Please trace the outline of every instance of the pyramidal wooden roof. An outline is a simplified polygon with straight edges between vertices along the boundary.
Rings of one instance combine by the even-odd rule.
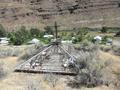
[[[67,75],[76,75],[76,70],[77,72],[75,61],[77,60],[62,46],[64,45],[58,44],[54,43],[56,44],[52,44],[48,46],[42,50],[37,54],[28,60],[21,64],[16,67],[15,70],[17,72],[35,73],[53,73]]]

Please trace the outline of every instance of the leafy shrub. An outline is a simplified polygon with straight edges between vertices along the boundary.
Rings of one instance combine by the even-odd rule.
[[[85,40],[88,34],[88,29],[86,28],[80,28],[77,33],[76,32],[75,39],[73,41],[74,45],[75,44],[79,42],[81,42]]]
[[[113,38],[110,36],[105,35],[102,39],[102,43],[101,41],[102,44],[106,44],[106,43],[108,40],[108,38]]]
[[[120,56],[120,46],[113,46],[112,49],[114,54]]]
[[[76,39],[75,38],[72,42],[73,44],[77,44],[78,40]]]
[[[102,45],[100,48],[102,51],[107,52],[111,51],[112,50],[112,46],[110,46]]]
[[[120,37],[120,31],[118,31],[115,35],[115,37]]]

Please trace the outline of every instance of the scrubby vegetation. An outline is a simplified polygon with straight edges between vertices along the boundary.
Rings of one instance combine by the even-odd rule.
[[[47,82],[51,87],[52,85],[53,90],[55,90],[55,86],[57,85],[60,78],[60,77],[61,76],[57,75],[51,73],[49,74],[44,74],[44,81]]]
[[[29,90],[40,90],[40,89],[44,90],[44,89],[41,83],[43,81],[39,80],[37,81],[35,80],[29,76],[27,76],[26,79],[27,79],[26,82],[26,88],[24,89]]]
[[[22,46],[1,46],[0,51],[0,57],[4,57],[2,58],[6,57],[10,57],[10,56],[14,57],[18,57],[22,55],[24,56],[23,57],[25,56],[22,54],[25,54],[26,58],[28,56],[26,55],[28,51],[29,53],[34,52],[34,49],[37,49],[38,46],[30,45],[31,46],[26,45],[28,46],[24,45]]]
[[[118,31],[115,35],[115,37],[120,37],[120,31]]]
[[[95,48],[92,48],[95,50],[86,50],[88,51],[84,50],[86,49],[80,50],[79,55],[80,55],[77,62],[79,69],[78,75],[72,80],[69,80],[71,81],[67,84],[70,86],[74,88],[87,87],[89,88],[98,86],[102,85],[106,85],[109,86],[111,82],[112,84],[114,80],[110,80],[112,79],[106,76],[107,74],[105,73],[111,73],[107,70],[107,66],[111,63],[109,62],[104,61],[106,60],[100,60],[99,55],[99,50]]]
[[[7,72],[5,71],[3,66],[4,64],[1,60],[0,63],[0,81],[2,79],[6,76]]]
[[[112,50],[114,54],[120,56],[120,46],[112,46]]]
[[[27,60],[41,51],[41,49],[45,48],[40,45],[39,46],[35,45],[36,46],[28,47],[19,57],[20,60]]]
[[[86,40],[86,38],[88,34],[88,29],[86,28],[81,28],[83,29],[79,29],[75,36],[76,40],[75,38],[73,42],[75,43],[78,42],[82,42],[85,38]]]
[[[17,48],[13,47],[15,48],[5,47],[7,48],[4,47],[0,49],[0,57],[13,56],[18,56],[20,53],[20,48],[19,48],[15,47]]]
[[[63,40],[72,40],[73,43],[75,48],[79,54],[79,57],[77,57],[77,61],[76,62],[78,70],[78,74],[72,80],[70,79],[67,85],[73,88],[77,88],[86,87],[91,88],[96,87],[102,85],[108,86],[111,84],[116,85],[114,86],[119,87],[119,74],[117,75],[118,77],[115,77],[118,79],[107,77],[108,73],[110,75],[112,75],[111,71],[110,71],[107,69],[111,62],[100,58],[99,56],[100,52],[100,50],[107,52],[111,52],[119,56],[120,54],[120,47],[115,45],[106,45],[107,39],[110,38],[114,39],[114,38],[111,34],[111,28],[105,27],[103,27],[103,28],[96,32],[93,32],[96,34],[91,34],[93,31],[91,29],[87,28],[81,28],[70,30],[68,33],[68,30],[59,31],[58,34],[59,37]],[[6,32],[3,26],[1,24],[0,29],[0,37],[6,37],[10,38],[10,44],[16,45],[20,45],[25,44],[29,41],[34,38],[36,38],[45,43],[46,44],[48,44],[51,40],[53,38],[45,38],[42,36],[49,34],[55,35],[54,34],[53,28],[48,26],[46,28],[45,26],[45,31],[42,31],[36,28],[32,28],[28,30],[25,26],[23,26],[18,30],[11,32]],[[35,55],[36,53],[41,52],[39,51],[45,47],[37,46],[36,46],[25,48],[21,50],[18,46],[0,49],[0,57],[11,56],[19,56],[19,59],[23,60],[27,60],[31,57]],[[44,81],[46,82],[55,89],[55,87],[58,81],[59,76],[58,78],[57,76],[52,74],[47,74],[49,75],[44,76]],[[36,85],[36,80],[35,83],[30,81],[28,84],[27,89],[30,90],[39,90]],[[101,34],[102,37],[102,41],[98,44],[96,44],[94,38],[97,34]],[[6,74],[6,73],[3,68],[1,62],[0,65],[0,78],[3,78]],[[117,32],[117,37],[119,37],[119,28]],[[37,84],[39,83],[38,81]]]

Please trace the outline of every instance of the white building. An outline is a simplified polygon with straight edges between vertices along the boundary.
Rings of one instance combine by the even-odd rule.
[[[9,41],[10,39],[6,37],[2,37],[4,38],[0,38],[0,44],[3,45],[8,45],[9,43]]]
[[[102,37],[100,36],[96,36],[94,37],[95,43],[101,43],[102,39]]]
[[[96,36],[93,38],[97,41],[101,41],[102,39],[102,37],[100,36]]]
[[[52,35],[45,35],[42,37],[47,38],[52,38],[54,36]]]
[[[61,43],[66,44],[72,44],[72,40],[62,40]]]
[[[36,38],[32,39],[32,40],[27,43],[29,44],[40,44],[40,41],[37,39]]]
[[[107,38],[106,46],[107,45],[112,45],[113,44],[113,40],[111,38]]]

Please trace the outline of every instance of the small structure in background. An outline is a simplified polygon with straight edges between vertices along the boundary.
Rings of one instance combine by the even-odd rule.
[[[3,45],[8,45],[10,40],[9,38],[5,37],[1,38],[0,39],[0,44]]]
[[[111,38],[107,38],[106,46],[107,45],[112,45],[113,44],[113,40]]]
[[[61,43],[66,44],[72,44],[72,40],[62,40]]]
[[[72,36],[72,40],[75,40],[77,38],[73,37]]]
[[[42,37],[47,38],[53,38],[53,35],[45,35]]]
[[[39,44],[40,44],[40,40],[39,40],[35,38],[33,39],[27,43],[30,44],[36,44],[34,45]]]
[[[101,43],[102,39],[102,37],[100,36],[96,36],[94,37],[95,43]]]

